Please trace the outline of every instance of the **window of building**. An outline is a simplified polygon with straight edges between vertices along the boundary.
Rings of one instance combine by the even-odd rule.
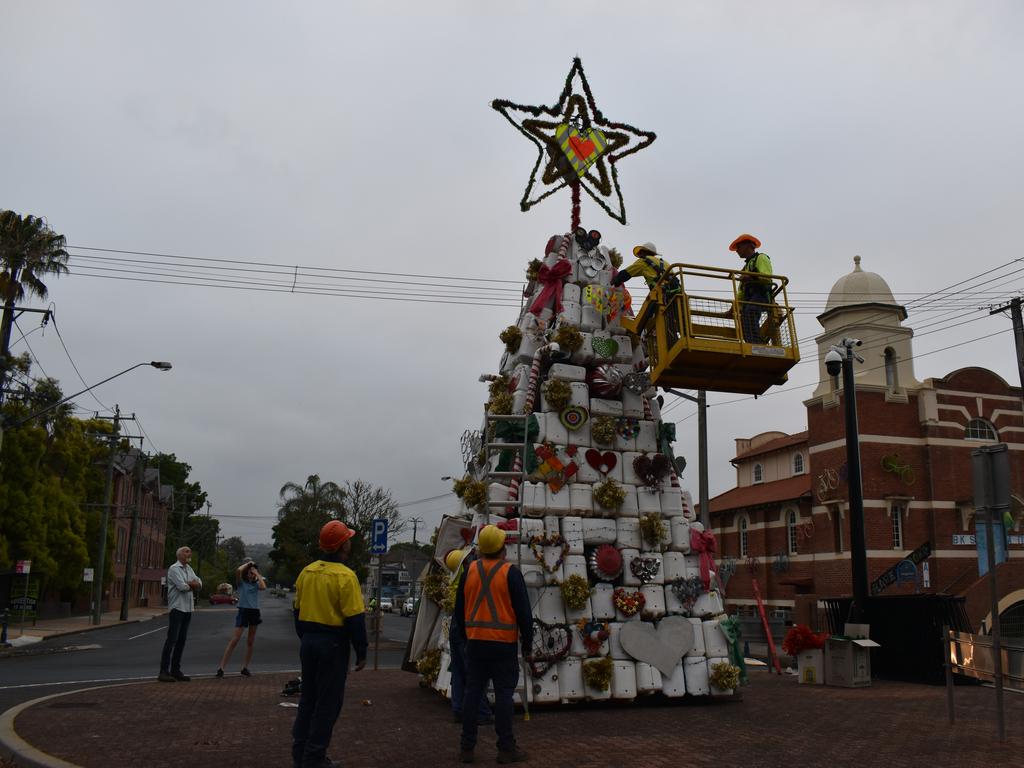
[[[892,532],[892,548],[896,550],[904,550],[903,537],[902,522],[905,510],[905,504],[894,502],[891,506]]]
[[[118,527],[117,536],[115,560],[117,562],[123,562],[125,557],[125,552],[126,536],[124,530]]]
[[[832,515],[835,552],[840,553],[844,552],[844,542],[843,529],[842,510],[837,506],[832,506]]]
[[[804,474],[804,459],[801,452],[800,454],[799,452],[793,455],[793,474],[795,475]]]
[[[748,520],[746,516],[740,517],[738,522],[739,528],[739,550],[740,557],[748,557]]]
[[[892,348],[886,348],[884,354],[884,362],[886,381],[886,385],[890,392],[895,391],[898,387],[898,376],[896,355]]]
[[[759,483],[763,482],[763,467],[760,463],[756,463],[753,467],[752,478],[753,476],[753,483]]]
[[[797,529],[798,523],[798,516],[795,510],[789,510],[787,514],[787,535],[789,554],[796,554],[798,545]]]
[[[992,424],[984,419],[976,418],[970,421],[965,432],[965,439],[974,440],[996,441],[998,439],[996,430]]]

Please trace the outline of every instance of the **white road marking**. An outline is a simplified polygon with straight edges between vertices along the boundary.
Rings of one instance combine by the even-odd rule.
[[[128,638],[128,640],[133,640],[137,638],[141,637],[157,632],[164,630],[167,627],[159,627],[159,628],[142,633]]]
[[[70,685],[83,685],[103,683],[147,681],[156,681],[156,675],[146,675],[146,676],[112,678],[50,682],[4,686],[0,686],[0,690],[8,690]],[[263,674],[300,673],[301,669],[280,669],[278,670],[268,670]],[[192,678],[213,677],[212,675],[193,675]]]

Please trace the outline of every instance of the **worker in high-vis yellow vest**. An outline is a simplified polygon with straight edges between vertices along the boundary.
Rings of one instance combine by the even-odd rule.
[[[519,679],[518,644],[526,657],[530,654],[533,637],[532,613],[524,579],[520,570],[505,560],[505,531],[488,524],[480,530],[477,543],[480,558],[465,567],[459,586],[449,634],[460,640],[465,639],[468,664],[466,685],[462,707],[463,723],[460,745],[460,760],[464,763],[473,763],[478,729],[476,705],[490,680],[495,692],[494,718],[498,749],[497,762],[502,764],[526,761],[527,753],[518,748],[513,732],[513,695]]]
[[[462,709],[468,670],[468,663],[466,655],[466,640],[464,636],[458,637],[449,632],[449,644],[451,659],[450,666],[451,676],[450,687],[451,705],[454,721],[461,723],[463,719]],[[445,556],[445,564],[451,574],[450,578],[457,588],[465,569],[478,559],[473,547],[472,548],[453,549]],[[478,725],[493,722],[493,715],[485,692],[480,698],[476,709]]]
[[[326,757],[333,729],[341,710],[350,656],[350,645],[356,655],[355,672],[365,668],[367,649],[365,610],[360,587],[354,572],[344,564],[350,553],[355,532],[340,521],[332,520],[321,528],[318,542],[324,556],[304,568],[296,582],[294,607],[295,627],[301,641],[300,653],[302,685],[300,702],[293,728],[292,758],[295,768],[325,768],[340,765]]]
[[[772,302],[772,282],[770,278],[762,278],[757,275],[771,275],[773,268],[769,256],[756,250],[761,247],[761,241],[753,235],[744,233],[739,236],[730,244],[729,249],[739,255],[744,261],[743,271],[750,274],[740,276],[739,281],[738,298],[740,302],[742,328],[744,340],[749,343],[760,344],[764,342],[761,332],[760,322],[762,314],[770,309],[768,305]]]

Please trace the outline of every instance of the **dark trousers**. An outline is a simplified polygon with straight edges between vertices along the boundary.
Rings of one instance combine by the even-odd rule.
[[[451,704],[453,713],[458,716],[463,712],[463,702],[468,672],[468,661],[466,655],[466,641],[451,637]],[[478,708],[478,717],[481,721],[491,718],[491,711],[486,696],[482,694],[479,699]]]
[[[294,723],[292,755],[294,766],[319,766],[323,761],[330,743],[332,732],[341,710],[349,662],[349,641],[342,636],[325,632],[306,632],[302,638],[300,651],[302,690],[297,715]]]
[[[744,340],[749,343],[758,344],[763,342],[760,325],[762,314],[767,310],[770,299],[766,291],[759,291],[755,289],[745,288],[743,301],[741,303],[741,320]]]
[[[169,613],[169,622],[167,635],[162,651],[160,667],[160,672],[180,672],[180,666],[182,654],[187,637],[188,630],[193,613],[172,609]]]
[[[463,725],[461,739],[461,749],[474,750],[477,741],[478,717],[475,704],[484,694],[488,681],[493,683],[495,697],[494,716],[498,750],[511,751],[515,749],[516,743],[513,733],[513,695],[519,679],[519,669],[516,643],[478,643],[470,640],[467,644],[468,671],[466,688],[463,701]]]

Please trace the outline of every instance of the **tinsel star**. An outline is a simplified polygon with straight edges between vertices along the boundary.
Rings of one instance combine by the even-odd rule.
[[[579,58],[575,58],[557,104],[550,106],[530,106],[499,99],[492,102],[492,106],[538,147],[538,156],[520,203],[521,210],[525,211],[562,188],[576,182],[613,218],[625,225],[626,221],[624,202],[617,176],[617,161],[650,145],[657,136],[652,132],[643,131],[631,125],[607,120],[597,107]],[[561,149],[555,135],[556,129],[566,123],[583,132],[596,128],[602,131],[608,145],[582,177],[577,176]],[[539,190],[535,190],[538,172],[543,164]]]

